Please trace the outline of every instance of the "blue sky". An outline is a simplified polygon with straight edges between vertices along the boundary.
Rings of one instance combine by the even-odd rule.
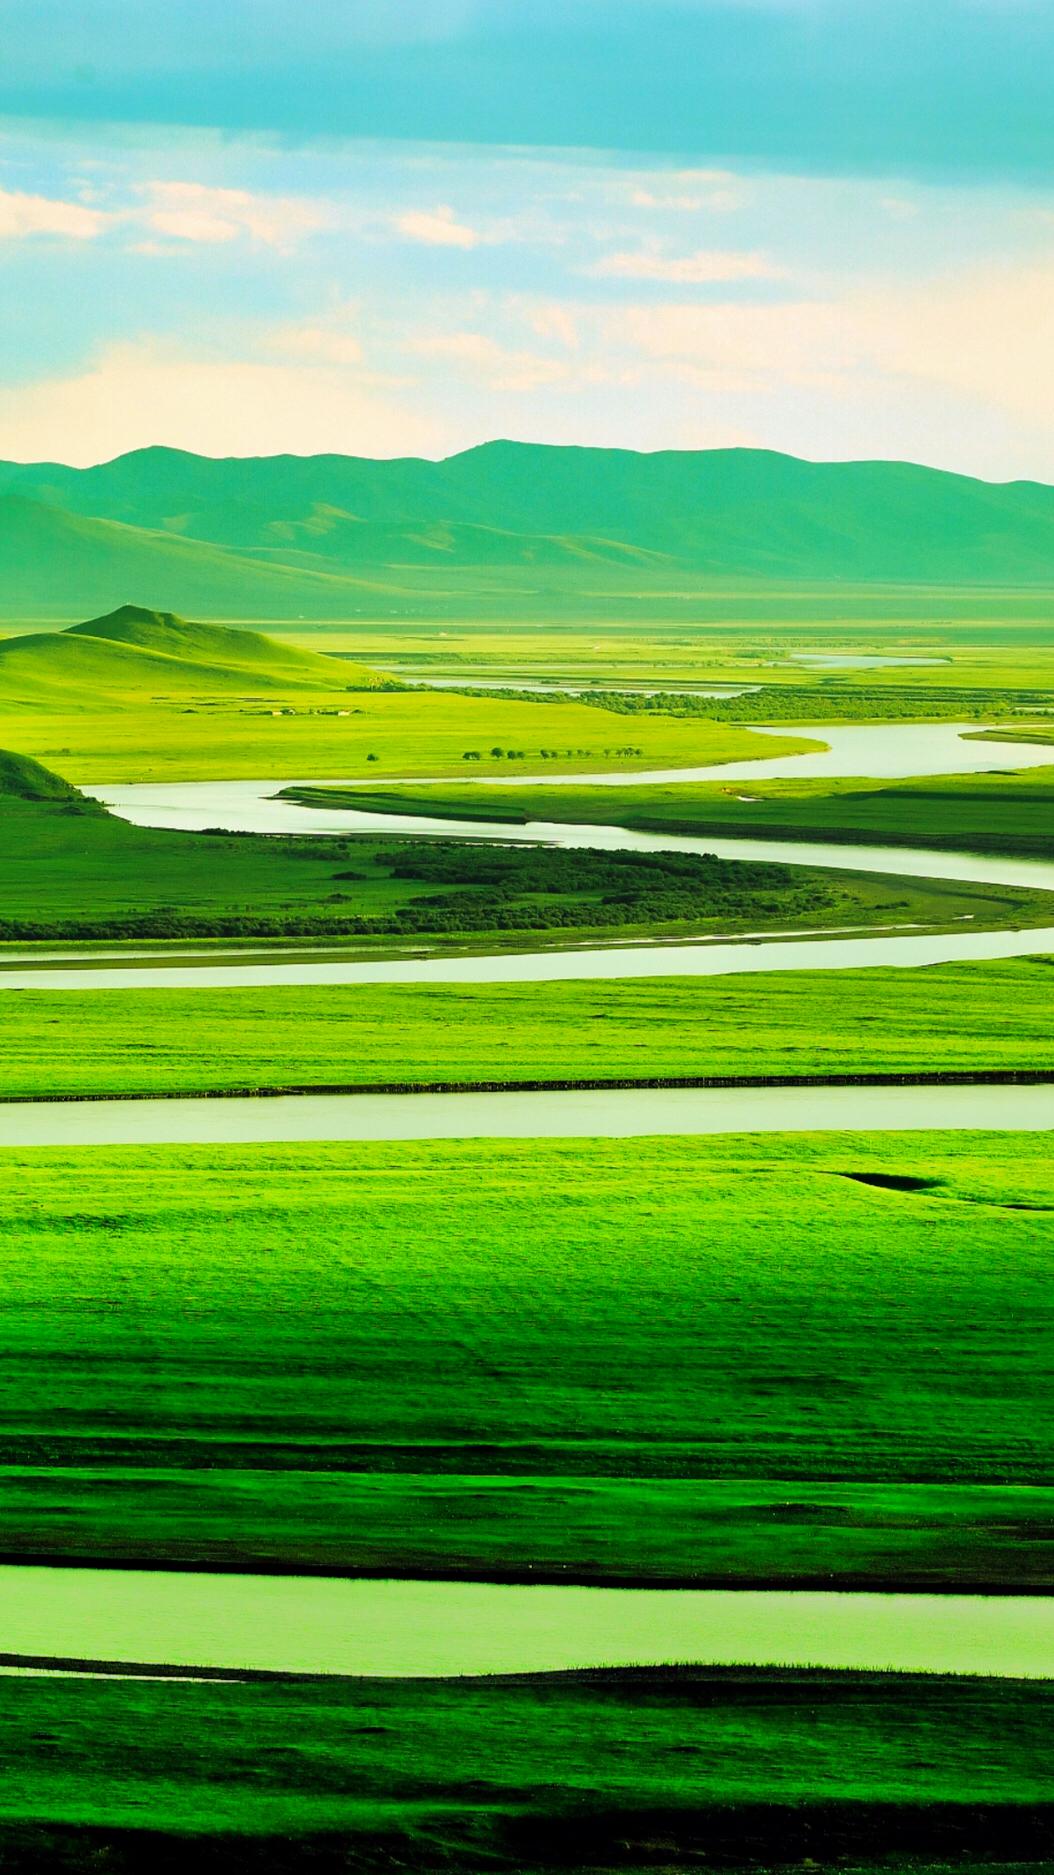
[[[901,455],[989,476],[1054,478],[1054,373],[1048,355],[1054,292],[1054,11],[1046,0],[652,0],[226,0],[223,8],[187,0],[0,0],[0,456],[92,461],[153,440],[220,454],[319,449],[440,455],[496,434],[642,448],[758,444],[815,456]]]

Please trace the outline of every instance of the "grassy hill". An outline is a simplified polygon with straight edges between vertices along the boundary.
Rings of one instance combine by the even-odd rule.
[[[80,793],[75,787],[34,760],[0,748],[0,800],[4,800],[8,812],[14,812],[13,803],[80,803],[85,812],[97,812],[101,814],[103,810]]]
[[[335,660],[281,642],[262,634],[215,624],[188,620],[172,613],[126,604],[109,614],[68,628],[64,636],[77,639],[87,638],[127,646],[147,655],[173,659],[218,673],[232,673],[243,683],[247,676],[260,684],[322,689],[346,689],[350,683],[366,688],[392,681],[350,660]]]
[[[992,484],[904,462],[813,463],[762,450],[636,452],[493,442],[438,462],[329,456],[215,460],[169,449],[145,449],[81,471],[60,465],[0,464],[0,610],[11,616],[52,616],[132,590],[163,603],[234,617],[348,617],[412,594],[443,568],[463,575],[460,599],[516,593],[516,576],[535,578],[570,605],[605,579],[618,593],[632,582],[660,592],[673,575],[696,582],[720,580],[1054,585],[1054,488],[1035,483]]]
[[[126,604],[113,613],[60,632],[31,633],[0,641],[0,706],[135,709],[164,701],[245,696],[247,692],[267,694],[346,692],[351,687],[370,688],[388,682],[367,668],[289,647],[258,634],[180,619],[176,616]]]

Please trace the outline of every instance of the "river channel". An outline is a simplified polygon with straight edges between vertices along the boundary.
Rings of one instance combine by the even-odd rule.
[[[323,1141],[413,1141],[482,1138],[576,1138],[735,1134],[785,1131],[1054,1130],[1054,1079],[1040,1084],[856,1085],[681,1088],[572,1089],[189,1098],[105,1099],[0,1103],[0,1147]]]
[[[445,1677],[630,1665],[698,1664],[818,1667],[1046,1678],[1054,1676],[1054,1598],[779,1591],[650,1590],[7,1566],[0,1568],[0,1653],[13,1657],[339,1675]]]

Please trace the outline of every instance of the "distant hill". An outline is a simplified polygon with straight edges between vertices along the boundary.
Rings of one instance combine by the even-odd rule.
[[[456,575],[460,591],[513,589],[520,575],[542,592],[676,578],[977,585],[1054,584],[1054,487],[1028,482],[996,484],[898,462],[811,463],[769,451],[634,452],[494,442],[438,462],[327,456],[214,460],[163,448],[140,450],[84,471],[57,465],[0,464],[0,612],[51,617],[135,590],[154,602],[227,617],[350,617],[406,594],[438,589],[442,575]]]
[[[104,616],[67,628],[64,637],[84,637],[129,646],[139,651],[235,675],[241,684],[247,677],[264,684],[319,689],[343,689],[353,683],[364,689],[392,681],[365,667],[348,661],[337,661],[248,630],[188,620],[172,613],[127,604]]]
[[[254,632],[186,621],[170,614],[127,605],[106,616],[59,632],[37,632],[0,640],[0,702],[28,707],[87,708],[97,705],[133,707],[146,701],[243,695],[342,692],[352,687],[371,688],[390,681],[365,667],[290,648]]]
[[[112,608],[131,590],[151,603],[230,618],[282,619],[303,616],[343,617],[362,604],[362,586],[327,572],[259,562],[215,545],[67,511],[11,493],[0,495],[0,616],[42,619],[75,616],[87,610]]]

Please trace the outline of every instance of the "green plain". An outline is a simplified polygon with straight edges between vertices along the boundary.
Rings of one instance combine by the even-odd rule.
[[[362,986],[28,991],[4,995],[0,1093],[4,1099],[251,1092],[372,1086],[660,1080],[696,1076],[805,1076],[1054,1071],[1054,970],[1051,959],[1038,957],[935,966],[917,970],[882,968],[721,978],[677,978],[536,984]]]
[[[1052,1293],[1048,1226],[1054,1175],[1043,1135],[932,1134],[395,1145],[6,1150],[0,1159],[0,1298],[6,1330],[0,1394],[5,1554],[10,1559],[112,1560],[530,1579],[785,1582],[837,1579],[849,1586],[1049,1586]]]

